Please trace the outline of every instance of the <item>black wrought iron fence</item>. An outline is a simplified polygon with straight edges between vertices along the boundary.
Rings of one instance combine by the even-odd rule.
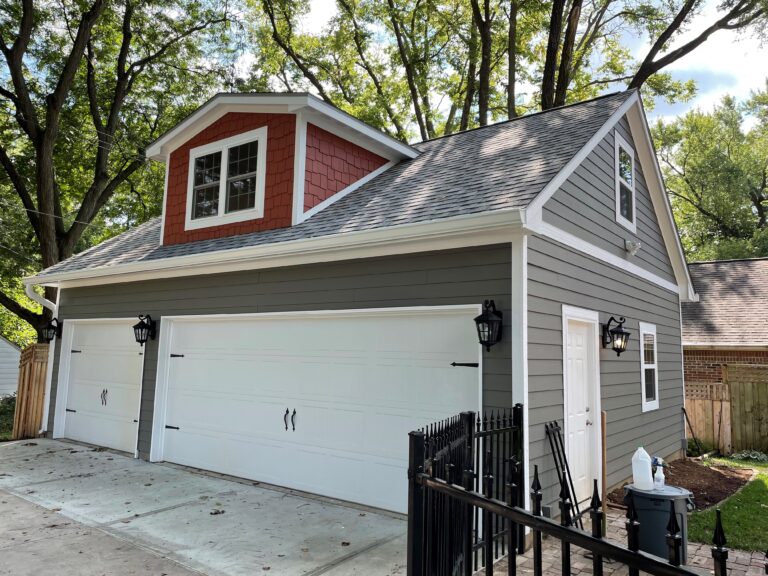
[[[450,485],[458,485],[468,491],[482,492],[496,499],[513,502],[523,501],[524,479],[522,449],[522,404],[507,410],[493,411],[482,416],[470,411],[429,425],[419,432],[420,446],[417,453],[410,454],[429,477],[446,481]],[[424,561],[441,567],[440,573],[456,573],[447,566],[466,566],[461,573],[471,573],[508,554],[510,545],[523,550],[525,536],[521,533],[510,541],[510,524],[504,517],[485,514],[481,509],[452,501],[450,497],[434,492],[424,493],[421,519],[431,536],[425,540],[420,554],[424,554]]]
[[[537,467],[535,467],[530,494],[532,511],[522,508],[522,429],[513,411],[508,427],[504,418],[498,426],[482,419],[478,427],[474,413],[466,413],[410,434],[408,533],[408,576],[469,576],[481,568],[487,576],[493,575],[495,561],[507,554],[507,576],[517,576],[517,555],[522,552],[526,527],[531,531],[534,576],[543,576],[542,535],[549,536],[559,542],[562,576],[571,576],[571,547],[575,546],[591,552],[594,576],[602,576],[605,559],[626,564],[630,576],[638,576],[641,571],[656,576],[700,576],[700,573],[681,566],[682,537],[673,505],[667,530],[668,560],[639,551],[639,524],[631,496],[628,502],[626,524],[628,545],[624,546],[605,540],[603,530],[603,513],[596,483],[589,509],[591,533],[573,526],[569,488],[566,480],[562,479],[559,504],[560,522],[542,516],[542,496]],[[727,576],[728,549],[718,510],[712,550],[715,576]],[[510,427],[511,447],[501,439]],[[517,406],[518,417],[522,419],[522,406]],[[476,473],[482,466],[483,475]]]

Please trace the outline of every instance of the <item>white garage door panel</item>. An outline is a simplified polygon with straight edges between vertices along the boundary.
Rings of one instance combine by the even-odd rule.
[[[143,361],[143,352],[135,342],[130,322],[124,321],[113,323],[75,323],[71,341],[67,386],[64,437],[129,452],[135,452]]]
[[[472,319],[474,311],[456,311],[320,315],[316,317],[288,316],[261,316],[173,320],[170,353],[183,354],[183,358],[170,358],[165,423],[180,430],[166,429],[163,455],[166,460],[404,512],[406,503],[407,433],[417,427],[479,406],[479,379],[477,369],[450,367],[450,362],[477,362],[479,351]],[[283,418],[287,407],[290,412],[286,431]],[[289,418],[296,409],[295,432]]]

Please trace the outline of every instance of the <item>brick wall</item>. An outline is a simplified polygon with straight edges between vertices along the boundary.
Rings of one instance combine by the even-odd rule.
[[[684,353],[684,362],[685,378],[687,382],[718,384],[723,382],[722,369],[722,364],[768,364],[768,350],[733,350],[711,349],[693,349],[685,348]]]
[[[193,137],[171,154],[166,207],[163,244],[175,244],[229,236],[290,226],[292,221],[292,205],[296,116],[291,114],[228,113]],[[194,230],[184,231],[186,208],[190,149],[264,126],[268,126],[265,184],[264,218]]]
[[[304,198],[304,211],[308,210],[385,164],[388,160],[378,155],[311,124],[307,124],[307,145]]]

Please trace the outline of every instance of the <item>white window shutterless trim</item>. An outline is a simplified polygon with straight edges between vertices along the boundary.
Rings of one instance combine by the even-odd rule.
[[[205,228],[262,218],[264,213],[265,180],[267,145],[267,126],[260,128],[195,148],[190,150],[189,158],[186,210],[185,215],[185,231]],[[230,148],[255,141],[258,142],[258,151],[256,177],[256,195],[254,208],[226,213],[227,186],[228,180],[228,152]],[[221,160],[218,203],[218,214],[211,216],[193,219],[194,205],[194,164],[196,159],[217,152],[221,152]]]

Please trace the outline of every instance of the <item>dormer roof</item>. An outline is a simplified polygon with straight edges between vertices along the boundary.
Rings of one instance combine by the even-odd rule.
[[[148,158],[163,162],[171,152],[203,129],[230,112],[267,113],[280,114],[301,112],[307,121],[322,119],[326,125],[332,125],[334,133],[340,137],[355,143],[361,143],[365,148],[390,160],[414,159],[420,154],[417,149],[378,130],[320,99],[308,93],[243,93],[239,94],[221,93],[214,96],[203,105],[149,145],[146,152]]]

